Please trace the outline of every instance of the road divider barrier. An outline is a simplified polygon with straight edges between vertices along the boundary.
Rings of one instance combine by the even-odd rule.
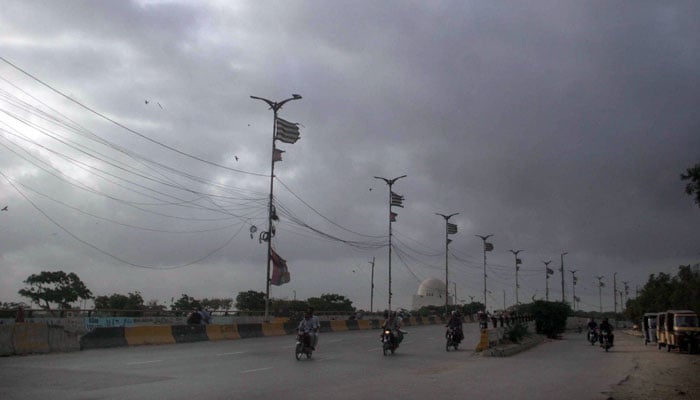
[[[147,325],[128,327],[97,327],[83,335],[66,331],[61,326],[52,326],[45,323],[19,323],[12,325],[0,326],[0,356],[61,351],[72,351],[103,348],[146,345],[155,345],[209,341],[231,340],[290,335],[296,333],[298,322],[283,318],[275,318],[273,322],[211,325]],[[321,332],[342,332],[347,331],[380,329],[383,323],[381,319],[361,320],[321,320]],[[403,326],[414,326],[446,323],[441,317],[412,317],[404,319]]]

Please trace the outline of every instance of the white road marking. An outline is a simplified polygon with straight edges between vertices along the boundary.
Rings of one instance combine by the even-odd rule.
[[[125,364],[128,365],[137,365],[146,364],[163,362],[163,360],[152,360],[148,361],[132,362]]]
[[[248,370],[241,371],[241,373],[249,373],[256,372],[273,369],[273,367],[263,367],[265,368],[261,368]]]
[[[239,352],[235,352],[221,353],[215,355],[218,356],[222,356],[233,355],[242,354],[246,352],[240,351]]]

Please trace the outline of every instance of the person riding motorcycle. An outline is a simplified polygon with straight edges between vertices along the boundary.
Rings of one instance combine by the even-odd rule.
[[[309,345],[314,352],[318,341],[318,333],[320,329],[320,323],[318,317],[314,316],[313,313],[314,312],[313,308],[309,307],[306,311],[303,318],[300,322],[298,328],[298,332],[301,334],[308,334],[310,342]]]
[[[603,342],[603,332],[607,332],[608,339],[611,347],[614,345],[614,339],[613,328],[611,324],[609,323],[608,318],[603,318],[603,319],[599,327],[601,334],[600,333],[599,338],[601,345]]]
[[[450,318],[446,326],[449,329],[454,329],[454,341],[458,343],[464,338],[463,331],[463,323],[461,315],[456,309],[451,312]]]
[[[396,347],[403,339],[403,333],[405,333],[401,330],[402,324],[402,320],[395,311],[390,314],[387,310],[384,314],[385,320],[382,326],[383,330],[389,330],[392,334],[393,337],[396,342]]]
[[[592,343],[596,340],[598,339],[598,335],[597,330],[598,326],[593,317],[588,320],[587,327],[588,331],[587,336],[588,340]]]

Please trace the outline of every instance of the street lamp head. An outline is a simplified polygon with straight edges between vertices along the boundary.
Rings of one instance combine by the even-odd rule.
[[[292,94],[293,99],[297,100],[302,98],[302,96],[298,94]]]

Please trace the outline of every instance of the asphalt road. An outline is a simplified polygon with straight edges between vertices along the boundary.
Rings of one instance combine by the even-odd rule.
[[[382,356],[378,330],[321,334],[318,350],[310,360],[297,361],[294,356],[294,337],[290,336],[198,343],[91,350],[71,353],[0,358],[0,399],[324,399],[378,399],[389,397],[404,399],[468,398],[483,399],[604,399],[612,386],[624,380],[634,368],[641,344],[639,339],[620,334],[611,353],[586,343],[584,335],[572,334],[562,340],[548,341],[532,349],[508,358],[485,357],[473,352],[478,340],[477,325],[469,324],[465,326],[464,350],[445,352],[444,328],[439,325],[411,327],[396,355]]]

